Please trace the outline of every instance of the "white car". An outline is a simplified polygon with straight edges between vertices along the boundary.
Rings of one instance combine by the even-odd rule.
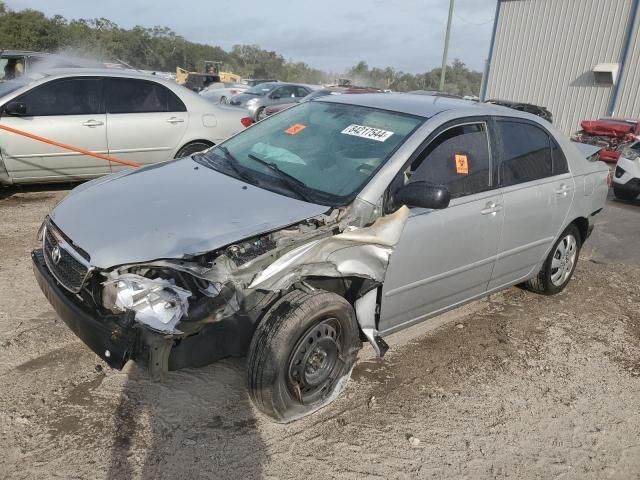
[[[640,140],[633,144],[624,148],[620,157],[617,163],[613,179],[613,185],[614,195],[621,200],[634,200],[640,193]]]
[[[89,151],[140,164],[155,163],[189,155],[217,144],[243,128],[241,120],[247,114],[233,108],[213,105],[195,93],[166,79],[133,71],[106,69],[69,68],[47,70],[23,77],[18,80],[0,81],[0,127],[5,126]],[[68,150],[21,135],[0,129],[0,185],[83,180],[129,168],[124,165]]]
[[[211,102],[217,104],[227,104],[230,99],[235,95],[242,93],[250,88],[247,85],[218,83],[219,84],[213,84],[199,92],[199,95]]]

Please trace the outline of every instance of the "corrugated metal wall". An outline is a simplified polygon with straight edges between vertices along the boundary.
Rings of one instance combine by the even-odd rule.
[[[630,44],[624,73],[621,81],[619,93],[615,108],[614,115],[620,117],[625,117],[640,118],[640,18],[638,18],[635,24]]]
[[[606,115],[613,87],[595,85],[592,69],[597,63],[619,63],[632,4],[632,0],[503,0],[500,9],[486,97],[522,101],[548,107],[554,116],[554,124],[562,131],[569,134],[578,129],[580,120]],[[631,61],[627,71],[640,68]],[[635,92],[624,94],[635,95],[640,87],[636,79]],[[636,63],[640,63],[636,52]]]

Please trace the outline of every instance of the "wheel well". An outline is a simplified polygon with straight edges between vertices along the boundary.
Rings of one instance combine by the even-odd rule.
[[[571,223],[574,224],[578,228],[580,235],[581,244],[583,244],[584,243],[586,239],[588,234],[589,222],[586,218],[582,217],[578,217]]]
[[[178,151],[179,151],[188,146],[195,143],[202,143],[206,144],[210,147],[215,145],[215,143],[210,141],[211,140],[199,139],[195,139],[197,140],[192,140],[183,145]]]

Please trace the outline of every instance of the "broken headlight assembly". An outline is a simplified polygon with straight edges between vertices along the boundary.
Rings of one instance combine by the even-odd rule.
[[[182,317],[188,314],[188,299],[192,294],[188,291],[175,285],[172,281],[160,278],[152,279],[133,274],[123,274],[112,280],[108,280],[103,283],[102,296],[102,303],[103,307],[115,313],[122,313],[130,310],[135,312],[135,320],[153,329],[161,332],[176,333],[175,327]]]

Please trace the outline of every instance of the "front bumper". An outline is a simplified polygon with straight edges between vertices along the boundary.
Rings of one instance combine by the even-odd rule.
[[[177,338],[153,332],[135,323],[133,313],[120,315],[103,316],[87,308],[71,293],[58,284],[47,268],[42,250],[38,249],[32,252],[33,269],[38,284],[58,315],[83,342],[112,368],[121,369],[130,360],[147,364],[151,371],[157,368],[155,351],[162,345],[167,349],[161,369],[175,370],[188,367],[200,367],[229,356],[242,356],[246,354],[255,326],[256,319],[248,315],[231,316],[206,326],[198,333],[184,338]]]
[[[628,192],[636,195],[640,194],[640,178],[633,178],[625,183],[618,183],[614,178],[614,188],[618,191]]]
[[[59,285],[46,266],[42,249],[32,251],[32,260],[34,273],[38,284],[58,315],[65,323],[86,345],[106,362],[112,368],[121,369],[133,355],[139,342],[139,330],[134,328],[125,328],[118,322],[124,320],[124,316],[99,316],[83,307],[76,297]]]

